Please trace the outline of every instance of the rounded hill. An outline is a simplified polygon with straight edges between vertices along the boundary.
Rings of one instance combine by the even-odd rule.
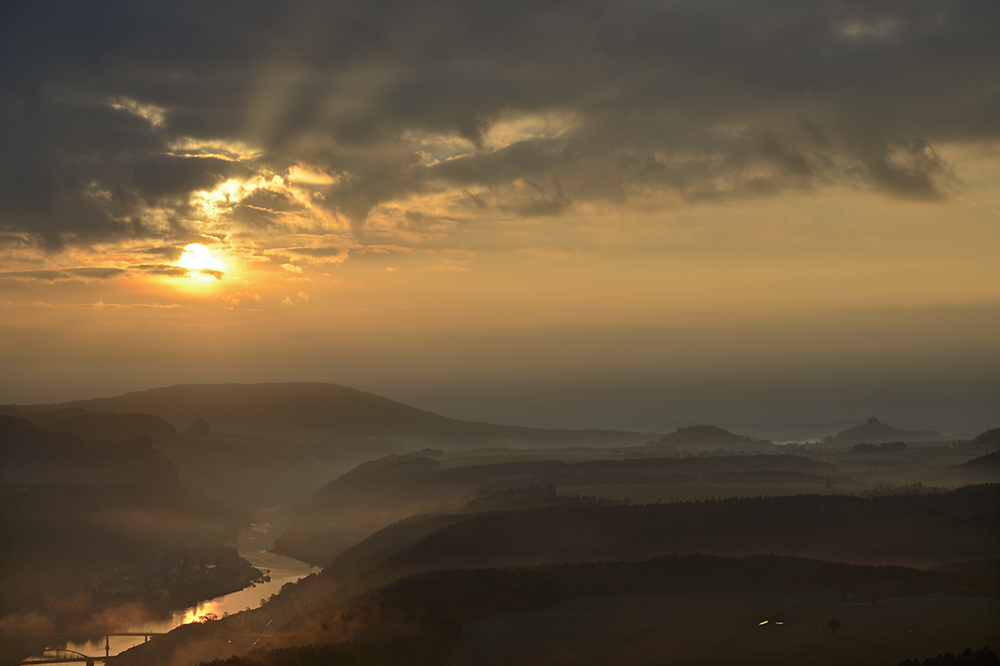
[[[345,434],[394,434],[457,429],[462,422],[355,389],[332,384],[301,382],[296,383],[224,384],[192,384],[155,388],[114,397],[77,401],[60,405],[96,411],[145,413],[159,415],[180,428],[202,419],[207,419],[215,429],[284,432],[333,430]]]
[[[645,440],[646,434],[620,431],[599,431],[550,430],[464,421],[443,416],[380,396],[351,388],[327,383],[300,382],[296,383],[222,384],[188,384],[150,389],[112,397],[83,400],[53,405],[35,405],[27,409],[44,411],[77,409],[95,412],[154,414],[161,417],[185,433],[198,423],[203,423],[216,432],[250,432],[266,434],[320,433],[338,436],[361,437],[395,437],[478,442],[529,441],[551,445],[588,441],[638,443]]]

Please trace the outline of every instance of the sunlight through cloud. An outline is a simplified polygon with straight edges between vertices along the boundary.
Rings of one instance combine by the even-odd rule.
[[[176,265],[189,271],[188,276],[200,280],[206,280],[211,279],[222,280],[224,264],[220,259],[212,254],[210,250],[200,243],[193,243],[185,246],[183,252]]]

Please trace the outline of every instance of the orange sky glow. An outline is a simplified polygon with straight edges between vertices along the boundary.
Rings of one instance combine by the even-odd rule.
[[[672,6],[603,8],[601,22],[574,16],[551,41],[530,32],[561,18],[557,6],[513,7],[526,20],[486,28],[459,5],[441,4],[414,21],[401,7],[362,19],[383,46],[369,48],[333,8],[305,2],[280,26],[248,16],[242,28],[213,25],[209,10],[183,9],[208,25],[188,55],[165,47],[184,21],[165,18],[148,45],[123,34],[100,46],[101,58],[62,64],[93,37],[87,24],[62,50],[43,51],[65,28],[24,11],[16,40],[5,23],[4,69],[22,73],[4,95],[5,186],[0,191],[0,402],[55,401],[196,381],[318,380],[350,385],[454,416],[546,426],[661,428],[704,420],[751,427],[767,422],[851,419],[869,416],[958,432],[992,425],[1000,398],[1000,135],[991,50],[976,21],[956,10],[929,17],[918,7],[844,8],[825,13],[798,6],[780,25],[749,9],[685,14],[704,42],[660,36],[642,51],[643,23],[670,31]],[[135,7],[121,21],[147,21]],[[736,43],[742,57],[713,48]],[[261,50],[246,34],[264,35]]]

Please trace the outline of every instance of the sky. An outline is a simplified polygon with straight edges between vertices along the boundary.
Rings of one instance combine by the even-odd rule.
[[[328,381],[374,392],[450,416],[524,425],[662,430],[706,421],[776,438],[819,436],[874,415],[892,424],[975,434],[1000,424],[1000,5],[995,0],[833,2],[821,0],[425,1],[53,2],[4,2],[0,29],[0,403],[51,402],[194,382]]]

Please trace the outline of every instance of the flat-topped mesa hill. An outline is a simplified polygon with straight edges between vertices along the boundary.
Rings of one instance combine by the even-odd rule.
[[[200,419],[207,420],[214,431],[273,433],[319,433],[347,436],[371,436],[483,441],[523,440],[536,442],[569,443],[581,441],[640,444],[648,439],[648,433],[592,430],[549,430],[471,422],[443,416],[370,393],[334,384],[301,382],[297,383],[224,384],[202,384],[178,385],[135,392],[119,396],[75,401],[52,405],[34,405],[23,409],[34,411],[81,410],[96,412],[153,414],[161,417],[179,429],[188,428]]]
[[[694,425],[687,427],[682,427],[654,442],[649,443],[653,446],[664,446],[680,448],[722,448],[735,451],[744,450],[756,450],[770,448],[772,444],[770,441],[733,433],[717,426],[711,425]]]
[[[896,428],[881,422],[876,417],[869,417],[866,423],[851,427],[835,435],[824,438],[823,443],[829,446],[852,446],[860,443],[879,444],[899,441],[906,442],[941,440],[941,434],[935,431],[927,430],[905,430]]]

